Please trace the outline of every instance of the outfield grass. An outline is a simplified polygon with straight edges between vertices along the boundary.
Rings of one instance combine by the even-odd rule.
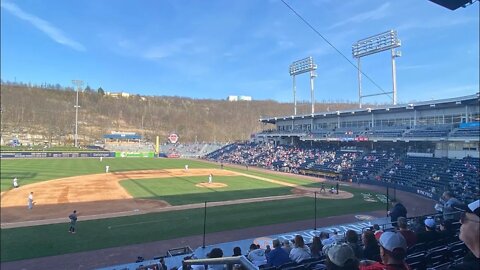
[[[143,158],[104,158],[102,163],[96,158],[68,158],[62,159],[49,158],[45,159],[1,159],[0,182],[0,190],[5,191],[11,188],[13,178],[17,177],[20,185],[25,185],[42,181],[72,176],[102,173],[105,171],[105,165],[110,165],[110,172],[135,170],[158,169],[175,169],[173,168],[183,169],[185,164],[189,164],[189,168],[206,168],[219,167],[214,164],[191,160],[175,159]]]
[[[74,235],[68,234],[68,224],[57,224],[1,230],[1,262],[55,255],[149,242],[201,234],[203,229],[203,209],[188,210],[162,213],[156,213],[134,216],[87,221],[81,221],[81,215],[77,225],[78,233]],[[296,199],[213,207],[207,208],[207,233],[237,229],[302,220],[313,219],[314,215],[314,198],[300,198]],[[378,202],[374,203],[364,201],[358,191],[354,191],[354,198],[343,200],[329,200],[317,199],[317,218],[353,213],[361,213],[381,209],[385,206]]]
[[[195,177],[181,177],[153,179],[131,180],[124,180],[120,182],[121,186],[125,188],[134,198],[155,199],[164,200],[173,205],[182,205],[195,203],[231,200],[272,196],[289,195],[292,188],[244,176],[214,176],[214,182],[227,184],[229,186],[222,188],[212,188],[198,187],[195,185],[207,181],[207,176],[197,176]]]

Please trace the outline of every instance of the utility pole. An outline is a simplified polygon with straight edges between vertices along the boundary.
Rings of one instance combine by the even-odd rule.
[[[79,91],[81,88],[83,84],[83,81],[81,80],[72,80],[72,82],[76,87],[77,85],[76,94],[76,105],[74,106],[75,108],[75,129],[74,142],[74,146],[77,147],[78,147],[78,110],[79,106],[78,103],[79,95]]]

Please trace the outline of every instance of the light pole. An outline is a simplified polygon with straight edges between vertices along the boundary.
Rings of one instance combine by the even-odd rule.
[[[294,62],[289,66],[289,73],[291,77],[292,75],[293,81],[293,88],[294,110],[294,115],[297,115],[297,111],[296,90],[296,85],[295,76],[305,73],[310,72],[311,104],[311,110],[312,116],[314,113],[314,79],[317,75],[314,73],[318,66],[314,62],[313,57],[306,57],[308,58],[301,59]]]
[[[79,91],[81,88],[83,84],[83,81],[81,80],[72,80],[72,82],[76,87],[77,85],[76,94],[76,105],[74,106],[75,108],[75,129],[74,142],[74,146],[77,147],[78,147],[78,110],[79,106],[78,103],[79,95]]]
[[[358,82],[359,102],[359,108],[362,108],[362,98],[373,96],[393,94],[392,101],[393,105],[397,104],[396,70],[395,58],[402,56],[400,51],[395,51],[395,48],[401,47],[401,42],[399,38],[396,30],[390,30],[383,33],[372,36],[358,41],[352,45],[352,56],[357,59]],[[392,72],[392,81],[393,87],[392,91],[380,93],[371,94],[367,95],[362,95],[362,77],[361,64],[360,60],[362,57],[385,51],[387,50],[391,50]]]

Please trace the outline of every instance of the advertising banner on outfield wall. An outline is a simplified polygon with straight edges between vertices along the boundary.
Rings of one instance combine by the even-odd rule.
[[[1,152],[0,154],[1,158],[80,158],[101,157],[114,157],[116,153],[112,152]]]
[[[154,152],[115,152],[115,157],[126,158],[135,157],[140,158],[138,157],[145,158],[153,158],[154,156]]]

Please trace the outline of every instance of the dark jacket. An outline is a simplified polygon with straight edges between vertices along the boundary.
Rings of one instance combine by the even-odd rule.
[[[397,203],[390,212],[391,222],[395,224],[393,225],[396,226],[396,223],[399,217],[405,217],[406,219],[407,214],[407,210],[401,203]]]
[[[363,259],[365,259],[375,261],[381,261],[380,252],[380,247],[377,245],[373,246],[368,246],[364,247],[363,252]]]
[[[285,250],[280,247],[277,247],[270,251],[267,255],[267,260],[268,266],[273,266],[277,267],[288,262],[290,262],[289,255]]]
[[[453,265],[448,268],[450,270],[480,270],[480,258],[476,258],[470,251],[464,258],[461,263]]]
[[[435,231],[424,231],[426,232],[419,233],[417,236],[417,242],[420,243],[426,243],[434,241],[440,240],[442,236],[437,232]]]

